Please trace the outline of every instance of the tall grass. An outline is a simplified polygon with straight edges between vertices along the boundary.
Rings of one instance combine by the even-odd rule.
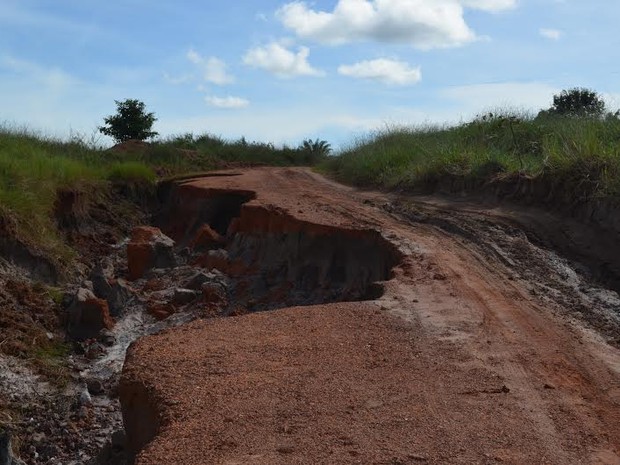
[[[317,161],[318,157],[299,148],[275,147],[271,144],[248,142],[244,139],[229,141],[207,134],[197,136],[190,134],[172,137],[149,144],[136,144],[122,150],[105,150],[94,143],[78,137],[62,140],[46,137],[31,131],[0,126],[0,225],[7,225],[13,230],[8,232],[39,248],[50,257],[63,261],[71,258],[71,252],[63,242],[57,230],[54,218],[55,204],[59,190],[71,190],[86,194],[85,198],[104,195],[115,185],[125,192],[134,193],[154,185],[158,178],[210,170],[235,164],[248,165],[308,165]]]
[[[548,116],[536,118],[530,115],[506,112],[494,112],[477,117],[473,121],[454,126],[430,126],[403,128],[393,128],[377,132],[361,140],[321,164],[320,169],[332,173],[340,180],[358,185],[392,189],[396,188],[413,191],[429,191],[440,181],[451,178],[463,179],[468,186],[479,186],[504,178],[517,176],[533,178],[543,177],[559,182],[565,182],[565,188],[587,185],[588,195],[605,196],[620,196],[620,119],[611,116],[604,119]]]
[[[258,142],[254,141],[250,142],[243,137],[237,140],[228,140],[206,133],[198,135],[189,133],[171,137],[159,143],[159,147],[172,147],[184,150],[192,151],[203,157],[211,157],[214,162],[254,165],[285,166],[292,166],[313,165],[322,159],[324,154],[314,153],[305,149],[301,146],[297,147],[282,146],[278,147],[271,143]]]
[[[77,159],[78,154],[88,149],[71,143],[63,145],[55,141],[40,138],[32,134],[0,131],[0,212],[15,231],[10,231],[21,239],[35,243],[47,252],[57,257],[67,257],[68,252],[59,239],[52,216],[57,191],[64,188],[81,190],[99,183],[102,177],[102,172],[98,167],[85,164]]]

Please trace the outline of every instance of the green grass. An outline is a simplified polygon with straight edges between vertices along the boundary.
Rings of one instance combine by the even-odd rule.
[[[68,383],[70,379],[70,371],[67,362],[67,356],[71,353],[71,349],[70,345],[62,342],[51,342],[39,346],[33,350],[31,361],[39,374],[56,386],[61,387],[65,387]]]
[[[298,148],[280,147],[246,140],[228,141],[208,134],[198,135],[188,134],[137,146],[135,150],[119,152],[101,149],[94,144],[75,137],[65,141],[39,135],[28,130],[0,127],[0,224],[12,235],[25,242],[35,246],[59,264],[70,262],[74,255],[61,238],[55,224],[54,211],[57,193],[61,190],[78,192],[86,199],[100,198],[114,186],[131,195],[153,187],[158,179],[200,172],[237,165],[309,165],[321,158]]]
[[[157,177],[152,168],[142,163],[135,161],[126,161],[112,164],[107,170],[107,179],[113,182],[120,183],[152,185],[156,183]]]
[[[620,120],[610,117],[606,119],[551,117],[535,118],[529,115],[500,112],[481,116],[470,122],[450,127],[431,126],[406,128],[394,128],[378,132],[358,141],[337,155],[318,165],[321,171],[333,174],[339,180],[357,185],[411,191],[432,191],[441,181],[458,179],[472,190],[490,183],[517,177],[543,180],[559,185],[569,194],[591,197],[620,197]]]
[[[102,172],[100,168],[83,162],[79,158],[86,148],[73,143],[62,144],[26,133],[0,131],[0,213],[16,236],[34,243],[56,258],[68,258],[71,254],[58,238],[52,215],[56,198],[56,192],[60,189],[71,189],[82,190],[100,183],[102,179]]]
[[[277,147],[270,143],[256,142],[249,142],[244,138],[228,141],[220,137],[209,134],[195,135],[191,133],[175,136],[159,143],[159,147],[173,147],[180,149],[197,152],[201,157],[211,157],[212,163],[234,163],[252,165],[287,166],[313,165],[322,159],[322,154],[314,154],[302,148],[285,146]]]

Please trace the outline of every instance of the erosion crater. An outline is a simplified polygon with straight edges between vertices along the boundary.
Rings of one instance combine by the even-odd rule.
[[[155,220],[156,225],[176,242],[179,254],[186,257],[187,263],[199,269],[215,269],[230,278],[230,285],[226,291],[225,308],[221,309],[217,316],[230,316],[290,307],[377,299],[383,295],[383,282],[391,279],[393,268],[399,264],[403,256],[396,247],[375,230],[354,228],[313,222],[298,218],[286,210],[268,203],[256,201],[257,194],[250,190],[215,188],[198,188],[190,182],[182,182],[167,188],[167,198]],[[130,454],[134,458],[165,426],[168,421],[156,394],[147,383],[137,382],[130,376],[124,376],[121,385],[121,401]],[[206,227],[210,233],[210,241],[200,241]],[[128,350],[128,360],[131,365],[133,347]]]

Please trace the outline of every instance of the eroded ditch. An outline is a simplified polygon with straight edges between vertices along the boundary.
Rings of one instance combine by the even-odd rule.
[[[170,198],[156,222],[166,234],[175,239],[184,252],[191,255],[187,262],[195,266],[218,270],[232,278],[231,293],[234,297],[228,311],[233,311],[239,308],[249,312],[270,310],[285,307],[343,301],[371,300],[380,297],[383,291],[380,283],[391,278],[391,270],[402,258],[401,253],[376,230],[352,230],[302,221],[277,208],[247,203],[255,198],[254,192],[199,189],[190,186],[181,186],[170,194]],[[220,237],[205,233],[205,224]]]
[[[222,317],[295,306],[375,299],[383,294],[382,282],[391,279],[391,270],[403,259],[398,249],[374,230],[352,230],[302,221],[275,207],[254,202],[255,192],[239,190],[198,189],[189,184],[181,183],[168,190],[166,202],[153,222],[166,236],[154,228],[145,228],[152,242],[136,246],[134,237],[119,244],[112,255],[103,257],[88,281],[80,285],[100,302],[107,301],[115,326],[100,330],[96,337],[83,337],[77,344],[78,352],[70,356],[75,380],[53,403],[66,406],[45,419],[44,446],[33,445],[24,460],[32,464],[115,464],[132,463],[127,451],[138,451],[156,432],[155,411],[139,392],[123,406],[125,435],[118,396],[118,383],[127,348],[138,338],[184,324],[197,318]],[[131,263],[137,256],[144,274],[129,282],[124,281],[135,265]],[[162,257],[145,258],[149,253],[166,255]],[[37,431],[35,414],[32,429]],[[132,250],[142,251],[132,257]]]

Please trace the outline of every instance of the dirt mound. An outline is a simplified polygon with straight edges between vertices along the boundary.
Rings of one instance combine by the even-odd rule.
[[[141,140],[132,140],[134,139],[118,143],[109,149],[109,151],[117,153],[142,153],[148,151],[151,146],[149,143]]]

